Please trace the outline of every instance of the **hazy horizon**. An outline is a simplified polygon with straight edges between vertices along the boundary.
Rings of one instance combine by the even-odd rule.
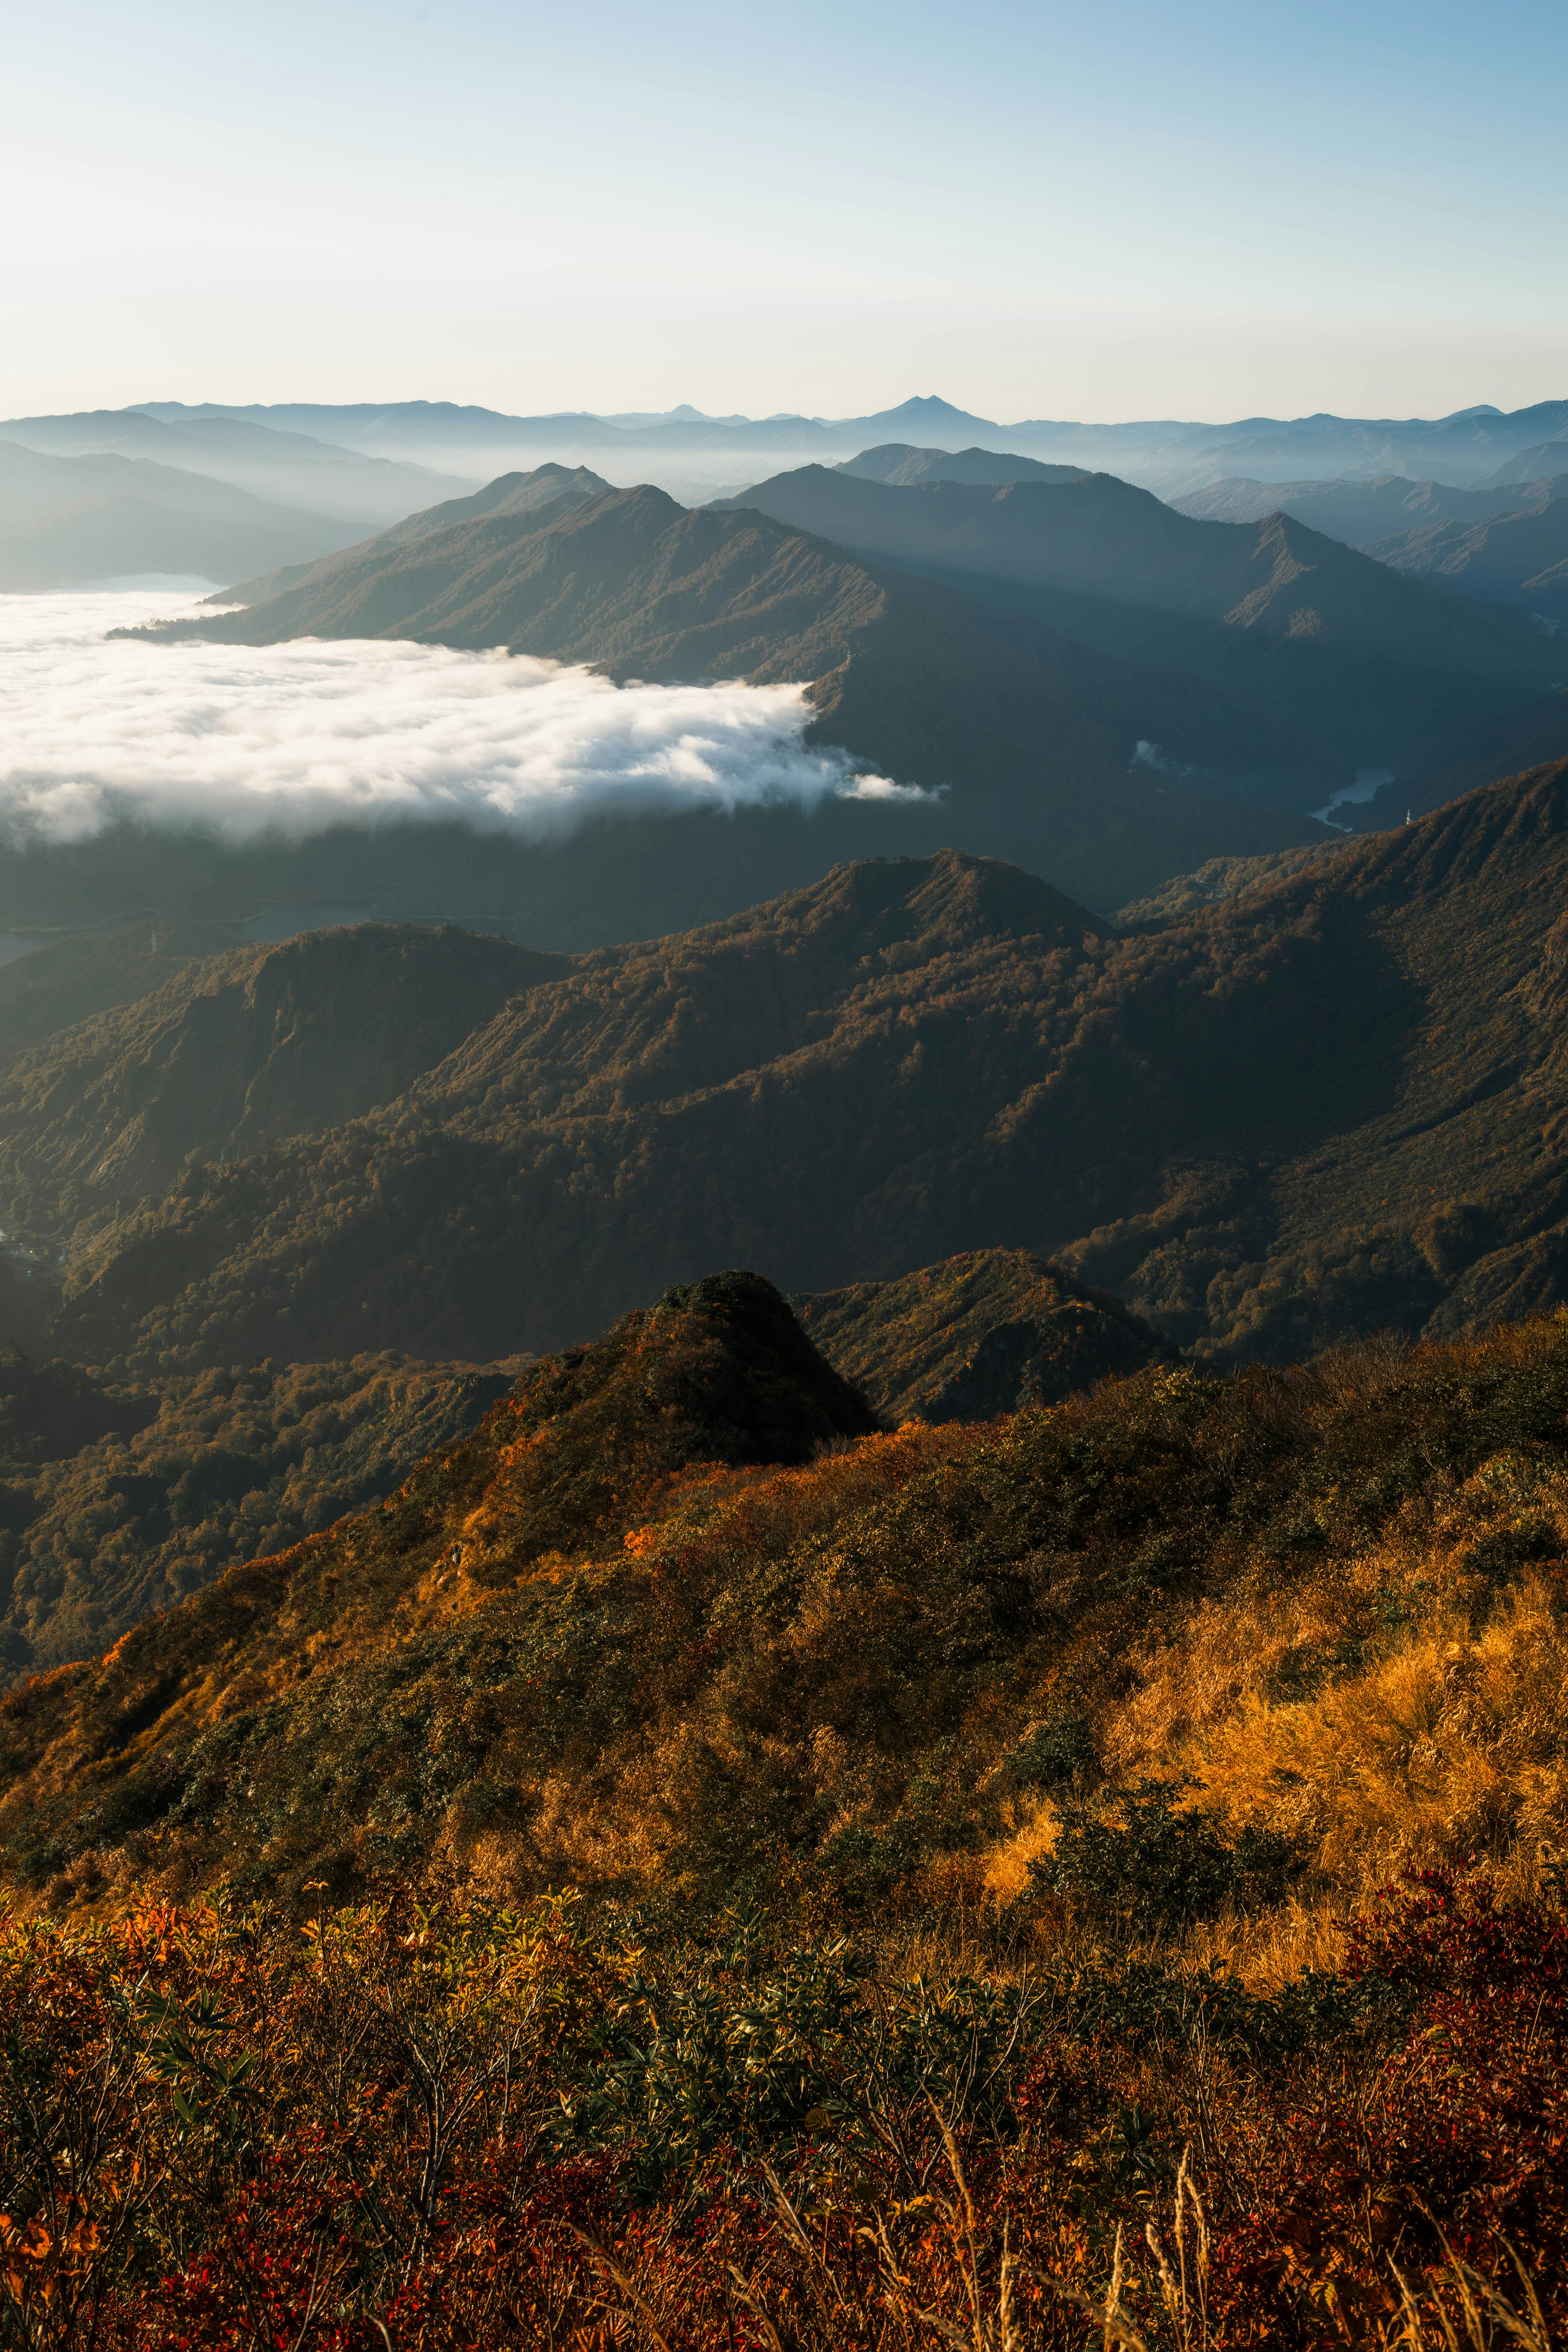
[[[6,331],[0,404],[12,416],[164,399],[231,402],[438,395],[520,414],[591,408],[861,415],[924,385],[996,421],[1342,415],[1402,418],[1561,397],[1568,384],[1568,318],[1555,299],[1568,173],[1559,121],[1568,19],[1535,4],[1487,13],[1402,5],[1271,22],[1213,0],[1177,17],[1142,0],[1094,15],[988,1],[954,31],[932,6],[847,13],[804,5],[761,24],[687,1],[655,20],[616,0],[564,17],[475,4],[217,12],[185,0],[105,0],[90,10],[13,13],[4,187],[14,233],[0,310]]]

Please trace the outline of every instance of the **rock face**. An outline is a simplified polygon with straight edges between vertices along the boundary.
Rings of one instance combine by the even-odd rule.
[[[1085,1286],[1060,1265],[1021,1249],[967,1252],[900,1278],[797,1297],[794,1303],[804,1327],[827,1357],[858,1385],[885,1420],[982,1421],[1030,1405],[1053,1403],[1107,1377],[1122,1376],[1177,1354],[1167,1340],[1110,1293]]]

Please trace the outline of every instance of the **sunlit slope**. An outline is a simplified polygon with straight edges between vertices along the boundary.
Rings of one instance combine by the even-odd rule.
[[[0,1703],[0,1853],[28,1899],[65,1903],[140,1880],[178,1893],[218,1878],[286,1902],[321,1881],[337,1896],[397,1879],[510,1898],[563,1884],[707,1907],[788,1888],[859,1910],[1040,1893],[1058,1830],[1156,1780],[1205,1816],[1229,1948],[1254,1937],[1282,1957],[1404,1864],[1482,1855],[1527,1880],[1563,1832],[1568,1783],[1560,1583],[1568,1527],[1568,1330],[1562,1318],[1409,1355],[1383,1344],[1294,1370],[1212,1378],[1164,1366],[1013,1421],[863,1436],[865,1408],[826,1369],[766,1285],[727,1275],[627,1318],[605,1341],[535,1368],[467,1443],[427,1462],[384,1507],[225,1578],[90,1664],[63,1668]]]

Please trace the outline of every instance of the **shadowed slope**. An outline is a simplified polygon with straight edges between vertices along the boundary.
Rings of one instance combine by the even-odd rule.
[[[1220,1355],[1295,1356],[1352,1330],[1523,1313],[1563,1295],[1568,1256],[1568,1075],[1562,1011],[1550,986],[1568,879],[1568,764],[1502,784],[1160,929],[1119,937],[1026,874],[958,855],[841,867],[817,887],[685,937],[597,953],[510,1001],[402,1097],[350,1124],[227,1167],[191,1167],[172,1192],[74,1242],[54,1344],[68,1354],[228,1361],[240,1353],[332,1357],[387,1345],[467,1359],[558,1345],[719,1256],[752,1259],[793,1293],[893,1277],[963,1251],[1008,1245],[1055,1255],[1184,1342]]]
[[[1438,521],[1374,543],[1366,551],[1391,568],[1471,598],[1516,606],[1559,623],[1568,618],[1568,496],[1558,496],[1531,512],[1497,516],[1486,520]]]
[[[1555,674],[1549,650],[1524,627],[1460,606],[1277,511],[1249,525],[1194,520],[1129,484],[1103,473],[1062,486],[1024,480],[994,488],[936,480],[901,488],[809,466],[758,485],[728,507],[753,509],[882,561],[910,564],[959,585],[973,574],[982,593],[1110,651],[1201,676],[1360,760],[1391,755],[1415,737],[1549,684]]]
[[[304,933],[278,946],[252,946],[190,964],[154,994],[84,1022],[18,1054],[0,1086],[0,1181],[14,1218],[71,1219],[163,1190],[189,1158],[222,1159],[291,1135],[331,1127],[401,1093],[517,992],[570,969],[565,961],[452,929],[377,928]]]
[[[414,1364],[399,1355],[361,1356],[350,1362],[230,1367],[193,1376],[160,1371],[153,1388],[101,1379],[60,1362],[33,1365],[12,1350],[0,1350],[0,1560],[8,1587],[0,1612],[0,1685],[98,1651],[136,1622],[210,1582],[225,1569],[281,1548],[388,1493],[426,1454],[454,1443],[511,1383],[520,1367]]]

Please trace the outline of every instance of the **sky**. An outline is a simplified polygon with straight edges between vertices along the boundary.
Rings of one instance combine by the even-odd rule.
[[[457,399],[524,414],[572,408],[859,415],[931,392],[992,419],[1439,415],[1481,401],[1510,408],[1568,394],[1568,8],[1555,5],[1211,5],[900,0],[900,5],[531,5],[186,0],[5,5],[0,98],[0,415],[151,401]]]

